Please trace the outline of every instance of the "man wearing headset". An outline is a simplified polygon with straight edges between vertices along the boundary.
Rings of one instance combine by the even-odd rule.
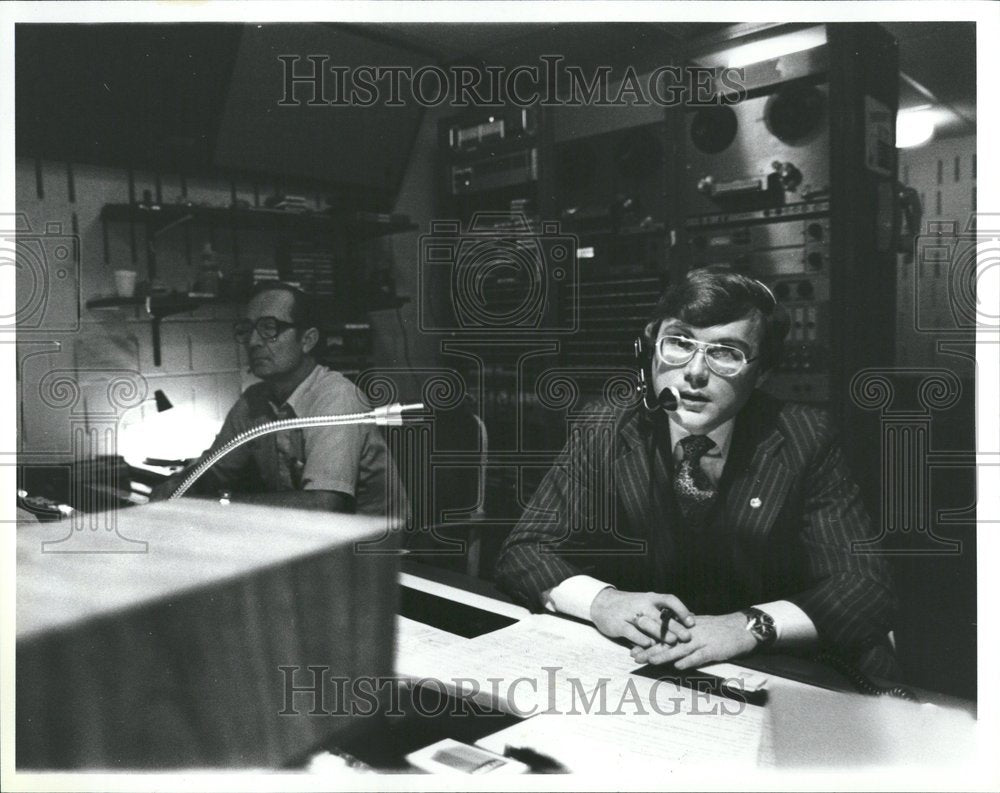
[[[386,475],[395,476],[394,468],[388,463],[385,443],[377,428],[369,425],[292,429],[261,436],[220,459],[194,486],[197,493],[229,492],[231,500],[308,509],[386,514]],[[250,386],[229,412],[215,441],[195,464],[247,429],[277,419],[307,416],[350,414],[369,410],[352,383],[342,375],[316,362],[316,350],[320,336],[307,296],[291,284],[269,280],[255,286],[243,318],[234,324],[234,337],[245,346],[251,372],[261,381]],[[190,468],[157,487],[153,499],[167,497],[180,485]]]
[[[664,294],[644,335],[651,350],[650,377],[655,395],[675,391],[677,410],[600,407],[593,412],[593,430],[574,434],[504,544],[497,566],[498,582],[516,599],[534,609],[545,609],[589,620],[606,636],[628,640],[638,663],[668,663],[687,669],[767,649],[823,648],[834,651],[873,675],[896,675],[895,659],[888,638],[894,597],[887,568],[880,557],[853,553],[852,542],[872,538],[869,520],[836,440],[831,418],[819,409],[778,401],[757,390],[779,359],[789,322],[766,285],[722,267],[695,270]]]

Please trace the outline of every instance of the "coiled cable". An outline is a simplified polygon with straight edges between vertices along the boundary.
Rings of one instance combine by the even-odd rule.
[[[918,697],[909,688],[899,685],[884,687],[878,685],[866,675],[856,666],[840,656],[832,652],[824,651],[817,656],[817,660],[827,664],[849,680],[849,681],[859,693],[870,696],[889,696],[913,702],[919,702]]]

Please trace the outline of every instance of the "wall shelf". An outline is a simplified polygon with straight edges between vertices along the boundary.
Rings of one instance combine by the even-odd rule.
[[[194,310],[205,305],[231,303],[232,301],[220,297],[195,294],[167,294],[163,295],[155,295],[144,298],[135,297],[131,298],[111,297],[91,300],[86,303],[87,308],[96,310],[132,307],[144,307],[147,314],[154,319],[161,319],[170,315]]]
[[[216,207],[182,204],[167,204],[155,206],[124,204],[107,204],[102,208],[101,217],[104,222],[127,222],[144,224],[156,230],[175,224],[189,222],[246,229],[288,231],[347,232],[356,240],[370,239],[419,229],[406,215],[326,210],[322,211],[292,211],[264,208],[234,207]]]
[[[107,240],[107,223],[118,222],[144,226],[146,233],[146,275],[151,284],[157,277],[156,239],[173,228],[191,223],[240,229],[254,229],[272,232],[282,238],[305,232],[343,235],[352,245],[390,235],[415,231],[419,228],[404,214],[338,210],[298,211],[243,206],[215,207],[190,204],[105,204],[101,211],[101,219],[105,229],[105,260],[108,261]],[[154,366],[161,365],[160,322],[166,316],[193,310],[205,305],[235,302],[229,299],[212,296],[173,293],[142,298],[100,298],[86,302],[87,308],[96,310],[144,306],[152,326]],[[366,308],[370,311],[397,309],[410,300],[404,297],[388,296]]]

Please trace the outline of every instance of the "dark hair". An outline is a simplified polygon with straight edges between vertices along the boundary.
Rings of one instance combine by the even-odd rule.
[[[302,333],[310,328],[316,328],[319,334],[319,340],[310,352],[314,357],[325,349],[323,331],[318,320],[318,313],[314,300],[299,288],[289,283],[277,280],[266,280],[255,283],[248,301],[260,295],[271,291],[289,293],[293,298],[290,320],[295,324],[297,336],[301,337]]]
[[[723,266],[711,266],[692,270],[678,283],[667,288],[661,297],[645,330],[646,339],[652,346],[662,321],[673,318],[695,327],[708,327],[736,321],[759,312],[763,321],[762,348],[760,352],[763,368],[774,368],[780,362],[784,341],[789,329],[789,317],[777,302],[769,288],[759,281]]]

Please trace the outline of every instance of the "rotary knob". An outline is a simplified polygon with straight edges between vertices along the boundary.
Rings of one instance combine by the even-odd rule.
[[[778,174],[780,183],[785,191],[790,192],[794,192],[802,181],[802,172],[793,164],[789,162],[772,161],[772,167],[773,171]]]

